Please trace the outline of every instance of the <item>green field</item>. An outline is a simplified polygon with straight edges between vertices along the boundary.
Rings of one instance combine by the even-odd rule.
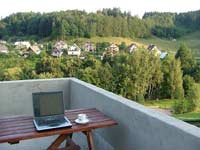
[[[166,51],[172,51],[176,52],[179,47],[181,43],[185,43],[194,53],[197,57],[200,57],[200,31],[198,31],[184,36],[178,39],[176,39],[176,41],[164,39],[161,39],[157,37],[147,38],[149,39],[135,39],[135,41],[146,45],[150,44],[154,44],[158,46],[161,50]]]
[[[131,45],[129,44],[135,43],[139,46],[142,47],[142,46],[146,47],[147,46],[142,43],[138,42],[137,42],[130,38],[118,37],[94,37],[90,38],[76,38],[69,41],[72,43],[82,43],[90,41],[90,42],[97,43],[106,42],[113,43],[119,45],[123,42],[127,43],[125,44],[127,45]]]

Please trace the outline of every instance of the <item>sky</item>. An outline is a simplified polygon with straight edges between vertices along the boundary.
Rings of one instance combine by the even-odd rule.
[[[115,8],[113,7],[121,8],[122,11],[130,11],[132,15],[137,15],[141,17],[146,12],[154,11],[165,12],[186,12],[188,11],[199,10],[200,8],[198,1],[200,0],[6,0],[2,0],[1,4],[0,5],[0,17],[4,17],[17,12],[31,12],[29,11],[38,12],[47,12],[65,10],[71,9],[75,9],[84,10],[88,12],[95,12],[104,8]]]

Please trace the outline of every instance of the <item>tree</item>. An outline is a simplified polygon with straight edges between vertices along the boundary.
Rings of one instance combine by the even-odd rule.
[[[21,70],[22,72],[21,68],[17,67],[12,67],[14,68],[9,68],[4,70],[3,75],[2,79],[3,77],[3,80],[19,80],[20,78]]]
[[[49,57],[45,57],[43,58],[42,58],[41,62],[37,62],[35,68],[37,74],[40,75],[42,73],[46,73],[53,74],[53,77],[63,77],[63,73],[61,69],[61,64],[60,59]]]
[[[181,44],[181,45],[177,52],[175,56],[176,59],[180,59],[181,65],[181,67],[183,71],[184,76],[186,74],[191,74],[195,66],[196,62],[194,57],[191,51],[185,44]]]
[[[192,76],[196,82],[200,83],[200,63],[197,63],[192,74]]]
[[[181,68],[181,64],[179,60],[179,59],[177,60],[173,60],[171,66],[170,78],[171,94],[171,98],[174,99],[174,98],[177,99],[183,99],[184,97],[183,81],[182,77],[183,75]]]
[[[186,100],[188,101],[187,111],[193,111],[196,107],[199,99],[198,95],[199,96],[198,92],[200,92],[196,89],[198,89],[193,78],[191,76],[185,75],[183,79],[183,86]]]
[[[114,57],[113,66],[113,75],[115,79],[115,91],[116,91],[120,94],[126,97],[137,101],[138,100],[142,100],[148,91],[149,91],[149,95],[150,97],[153,93],[154,88],[161,82],[162,76],[160,69],[159,59],[155,56],[147,52],[146,50],[141,49],[132,54],[133,55],[123,54]]]
[[[121,42],[120,46],[119,44],[119,48],[120,50],[124,50],[128,47],[127,46],[125,42]]]

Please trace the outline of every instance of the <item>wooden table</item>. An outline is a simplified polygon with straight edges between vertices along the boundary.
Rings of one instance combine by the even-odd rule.
[[[72,128],[64,128],[49,130],[37,132],[33,123],[33,117],[31,116],[17,116],[0,118],[0,143],[3,143],[7,142],[11,144],[15,144],[22,140],[31,139],[35,138],[51,136],[55,135],[59,135],[57,139],[46,149],[51,150],[57,150],[60,145],[63,141],[67,140],[66,145],[64,149],[75,150],[77,150],[81,148],[73,142],[71,138],[72,138],[72,134],[76,132],[81,132],[85,134],[86,135],[88,144],[89,150],[94,150],[94,146],[92,134],[92,130],[99,128],[103,128],[115,125],[117,125],[117,122],[104,114],[98,110],[94,108],[90,108],[92,109],[83,109],[69,110],[65,112],[65,114],[72,124]],[[87,124],[83,125],[76,124],[74,121],[79,113],[83,113],[87,114],[87,115],[90,120],[91,121]]]

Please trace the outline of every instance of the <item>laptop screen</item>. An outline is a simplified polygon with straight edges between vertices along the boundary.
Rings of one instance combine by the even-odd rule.
[[[37,93],[33,93],[33,105],[34,113],[35,117],[39,117],[50,116],[64,114],[64,109],[63,96],[63,92],[61,91],[57,92],[47,92]]]

